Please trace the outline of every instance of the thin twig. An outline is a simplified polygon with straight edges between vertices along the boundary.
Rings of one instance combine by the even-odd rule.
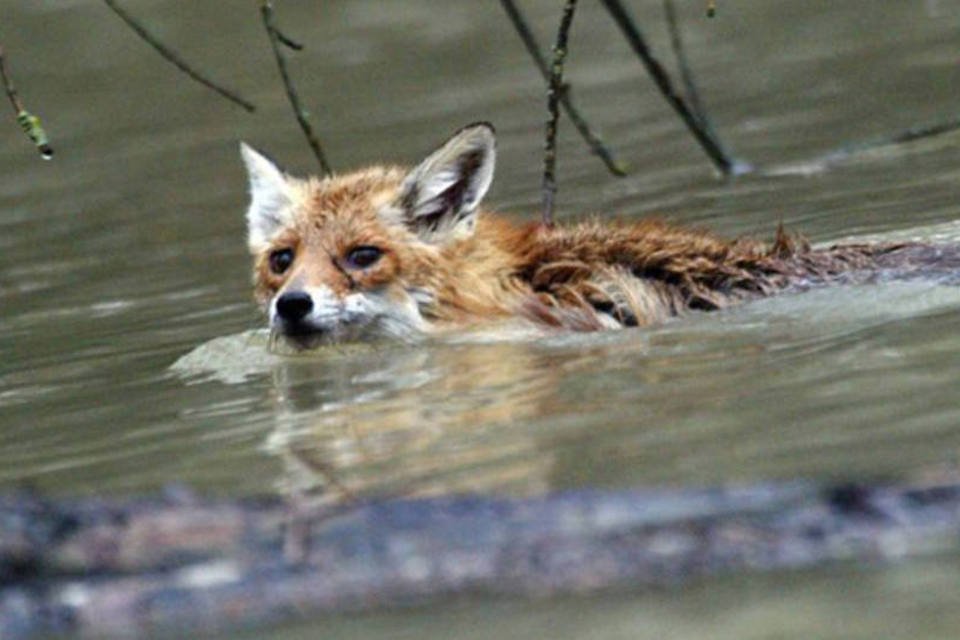
[[[563,92],[563,66],[567,51],[568,36],[578,0],[566,0],[553,49],[553,56],[547,93],[548,119],[546,125],[544,157],[543,192],[543,204],[542,219],[544,226],[553,226],[553,207],[556,190],[555,172],[556,160],[556,139],[559,116],[559,101]]]
[[[6,63],[6,57],[4,48],[0,44],[0,73],[7,96],[13,108],[15,114],[26,110],[8,74]]]
[[[960,117],[955,117],[945,121],[918,125],[884,136],[878,137],[850,148],[857,150],[864,150],[881,146],[901,144],[928,137],[932,137],[960,129]]]
[[[626,171],[601,139],[592,129],[574,104],[569,85],[565,85],[560,95],[560,103],[568,116],[592,152],[598,156],[612,174],[622,177],[626,175]],[[547,61],[528,25],[527,21],[513,0],[501,0],[501,4],[527,50],[546,83],[550,81],[550,69]]]
[[[285,45],[289,48],[295,51],[301,51],[304,49],[304,45],[294,40],[278,30],[275,31],[277,37],[281,43]]]
[[[885,147],[891,147],[960,130],[960,115],[947,120],[917,125],[886,135],[878,136],[861,142],[849,144],[822,155],[814,163],[822,166],[826,166],[840,162],[859,154]]]
[[[730,175],[741,167],[724,150],[717,140],[703,128],[684,100],[675,90],[668,74],[663,67],[653,56],[643,37],[619,0],[600,0],[616,23],[667,101],[678,114],[713,163],[722,174]]]
[[[666,18],[670,40],[686,95],[690,103],[690,107],[699,124],[721,149],[723,148],[712,122],[700,97],[699,91],[695,82],[683,42],[673,0],[664,0],[664,11]],[[735,161],[733,172],[745,172],[752,168],[746,163]]]
[[[298,95],[288,73],[285,57],[281,48],[281,43],[289,46],[292,41],[281,34],[275,24],[272,2],[268,0],[261,0],[260,6],[262,19],[270,40],[277,64],[278,70],[285,87],[290,104],[296,118],[319,164],[324,175],[332,175],[332,170],[302,106]]]
[[[194,80],[216,92],[249,112],[253,112],[257,108],[253,104],[236,93],[216,83],[188,65],[178,54],[162,43],[141,24],[113,0],[104,0],[105,4],[133,30],[138,35],[149,44],[162,56]]]
[[[18,94],[7,69],[5,51],[0,44],[0,75],[7,96],[14,111],[18,123],[37,148],[43,158],[48,160],[52,158],[54,152],[48,141],[47,136],[41,125],[39,118],[26,110]]]
[[[716,137],[709,122],[692,75],[681,35],[673,0],[663,0],[663,4],[670,40],[686,95],[690,103],[691,109],[702,125]]]

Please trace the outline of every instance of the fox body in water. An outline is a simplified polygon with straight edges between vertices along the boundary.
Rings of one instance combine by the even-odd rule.
[[[268,312],[272,331],[300,347],[330,342],[392,338],[401,340],[508,319],[520,319],[533,326],[584,331],[650,325],[691,310],[712,310],[793,287],[862,279],[864,275],[938,260],[940,251],[928,245],[854,244],[814,249],[780,231],[772,244],[748,240],[725,240],[701,231],[675,227],[654,220],[631,223],[585,222],[568,226],[516,225],[479,208],[494,176],[495,138],[492,126],[480,123],[463,128],[412,170],[378,166],[321,180],[292,178],[245,144],[241,150],[250,176],[249,245],[254,257],[255,296]]]

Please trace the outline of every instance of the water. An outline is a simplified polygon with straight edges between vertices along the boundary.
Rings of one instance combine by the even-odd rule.
[[[601,638],[605,640],[688,640],[696,637],[723,640],[757,640],[773,638],[814,638],[826,640],[939,640],[955,637],[960,618],[955,607],[945,607],[942,599],[955,592],[958,566],[921,562],[891,570],[836,568],[832,570],[773,577],[765,576],[734,577],[682,589],[666,589],[635,595],[617,595],[544,602],[513,602],[497,600],[478,607],[471,603],[456,603],[439,611],[412,610],[390,614],[333,617],[324,621],[323,636],[347,640],[372,637],[399,638],[462,638],[466,640],[545,637],[568,640]],[[285,630],[284,640],[306,640],[316,637],[316,627],[304,626]],[[243,639],[263,636],[251,634]]]
[[[421,494],[462,490],[530,493],[574,487],[712,483],[780,478],[900,478],[930,466],[954,464],[960,451],[957,397],[960,354],[960,290],[928,282],[839,288],[777,298],[713,315],[698,315],[651,330],[498,342],[476,335],[419,347],[340,347],[297,359],[266,354],[261,318],[251,302],[244,239],[245,184],[236,141],[248,140],[302,174],[315,166],[291,117],[255,10],[245,3],[140,2],[130,7],[177,49],[260,106],[250,116],[177,74],[94,0],[11,5],[0,31],[21,96],[44,121],[58,156],[43,163],[10,118],[0,145],[0,488],[30,483],[50,492],[124,494],[182,481],[217,495],[240,495],[296,486],[342,494]],[[610,178],[567,126],[560,134],[559,217],[582,214],[657,215],[725,233],[769,236],[781,221],[819,243],[846,237],[960,239],[960,134],[874,152],[825,167],[807,162],[841,145],[950,115],[956,110],[956,32],[960,2],[750,2],[720,3],[716,20],[685,7],[685,33],[704,98],[727,145],[763,171],[730,183],[719,181],[596,4],[585,3],[575,21],[567,69],[577,100],[632,170],[628,179]],[[308,49],[291,57],[292,71],[335,167],[347,168],[374,161],[414,162],[462,124],[483,119],[497,124],[500,156],[490,205],[523,219],[537,213],[543,109],[540,81],[497,4],[351,1],[282,4],[279,20]],[[958,597],[956,562],[881,568],[843,567],[790,576],[723,579],[660,593],[524,604],[481,601],[331,623],[333,635],[448,637],[455,626],[475,626],[477,637],[508,632],[617,638],[645,623],[668,637],[831,637],[830,620],[846,620],[852,637],[943,637]],[[556,2],[523,2],[545,43],[557,18]],[[656,46],[665,51],[658,2],[633,7]],[[874,621],[859,620],[852,612],[868,608]],[[804,616],[782,603],[799,602]]]

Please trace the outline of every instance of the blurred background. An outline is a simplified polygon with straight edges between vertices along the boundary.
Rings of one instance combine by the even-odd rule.
[[[712,484],[777,479],[896,479],[955,461],[960,447],[957,398],[960,348],[960,290],[933,281],[839,288],[773,299],[719,314],[693,316],[659,328],[513,344],[475,340],[422,347],[341,348],[295,360],[269,355],[250,293],[244,222],[246,183],[238,152],[240,139],[264,149],[297,175],[317,168],[289,109],[255,3],[130,0],[123,5],[183,57],[258,105],[250,115],[180,74],[96,0],[34,0],[5,6],[0,31],[11,73],[26,106],[43,118],[57,157],[42,162],[7,111],[0,136],[0,489],[28,484],[57,493],[128,494],[182,481],[212,495],[243,495],[305,485],[317,491],[402,495],[458,491],[530,493],[581,487]],[[625,179],[610,176],[565,120],[560,121],[558,217],[654,215],[730,235],[770,236],[780,222],[819,243],[855,237],[960,241],[960,137],[956,134],[876,150],[827,166],[809,162],[840,146],[957,114],[960,79],[960,1],[720,2],[716,19],[705,18],[703,1],[677,3],[682,31],[703,99],[724,144],[760,170],[731,182],[720,179],[660,95],[599,3],[581,3],[571,35],[566,75],[579,106],[631,172]],[[457,128],[477,120],[493,121],[498,130],[499,168],[487,205],[522,220],[538,215],[545,98],[543,82],[497,2],[332,0],[276,2],[278,25],[306,49],[288,56],[292,75],[332,164],[339,172],[374,162],[413,164]],[[957,558],[888,568],[842,567],[786,576],[732,577],[661,593],[544,603],[464,602],[448,608],[323,622],[332,636],[500,637],[511,634],[609,638],[948,637],[958,624]],[[627,2],[661,60],[672,68],[661,1]],[[519,0],[545,50],[553,40],[562,2]],[[313,637],[313,625],[276,631],[286,638]]]

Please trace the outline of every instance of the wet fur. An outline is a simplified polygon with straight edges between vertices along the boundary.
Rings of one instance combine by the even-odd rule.
[[[539,326],[583,331],[649,325],[694,310],[713,310],[787,289],[861,278],[882,266],[895,266],[897,254],[912,245],[844,245],[818,249],[780,229],[772,243],[744,239],[726,240],[701,230],[681,228],[659,221],[622,222],[590,221],[550,228],[537,224],[515,225],[492,212],[456,207],[471,194],[472,183],[460,181],[428,198],[420,181],[443,160],[449,171],[475,172],[482,161],[453,147],[468,161],[433,156],[412,172],[380,166],[322,180],[291,180],[290,206],[276,233],[264,242],[250,242],[255,256],[254,282],[257,298],[266,306],[283,289],[323,285],[339,300],[361,294],[388,317],[397,308],[394,330],[381,321],[370,333],[432,332],[501,319],[522,318]],[[348,250],[359,245],[375,245],[384,249],[383,258],[369,269],[351,271],[343,263]],[[298,257],[290,272],[280,277],[270,272],[267,258],[272,248],[293,247]],[[361,326],[336,337],[363,339],[367,335]]]

